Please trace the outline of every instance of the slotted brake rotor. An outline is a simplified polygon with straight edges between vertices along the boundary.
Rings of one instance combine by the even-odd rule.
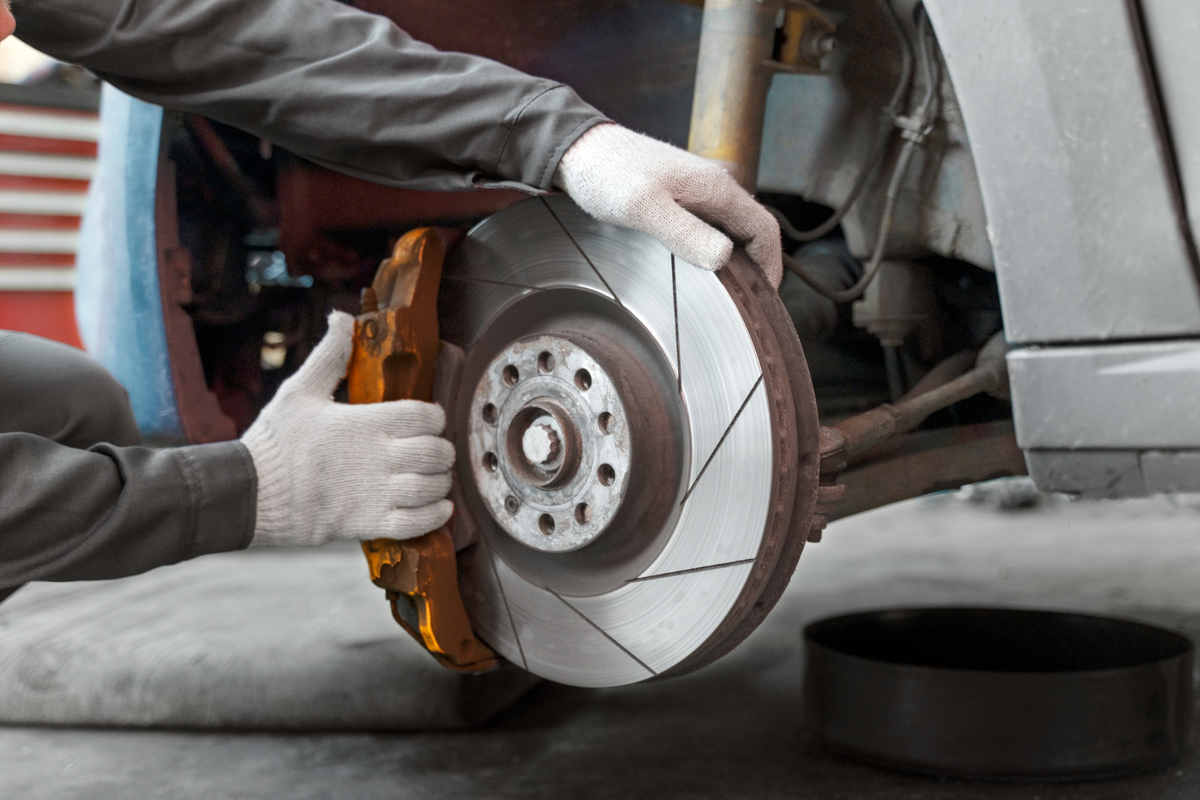
[[[562,196],[529,199],[481,222],[456,246],[445,267],[438,307],[443,339],[463,349],[455,377],[438,389],[457,449],[456,532],[462,593],[476,634],[505,658],[546,679],[581,686],[621,685],[695,669],[726,652],[755,628],[786,586],[807,535],[818,482],[816,406],[800,345],[780,300],[741,253],[716,275],[681,262],[650,236],[594,221]]]

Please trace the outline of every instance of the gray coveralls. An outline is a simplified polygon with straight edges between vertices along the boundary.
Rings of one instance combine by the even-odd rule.
[[[26,334],[0,331],[0,601],[28,580],[81,580],[125,576],[208,553],[247,547],[253,532],[257,475],[247,449],[238,441],[159,450],[142,447],[126,392],[113,377],[80,350]]]
[[[327,0],[11,0],[19,38],[59,60],[82,65],[125,92],[154,104],[204,115],[250,132],[329,168],[389,185],[440,190],[499,185],[549,191],[561,155],[584,131],[607,119],[567,87],[470,55],[441,52],[410,37],[385,18]],[[77,580],[124,576],[207,553],[247,547],[255,526],[256,474],[248,451],[238,441],[161,450],[139,447],[124,391],[94,363],[69,348],[18,334],[0,334],[0,599],[29,580]]]

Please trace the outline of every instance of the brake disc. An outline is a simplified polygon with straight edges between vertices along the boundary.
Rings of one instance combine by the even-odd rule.
[[[510,661],[551,680],[581,686],[617,686],[694,669],[727,652],[758,624],[786,586],[807,535],[817,487],[817,414],[811,384],[798,340],[780,300],[740,251],[728,268],[714,274],[681,262],[652,237],[592,220],[562,195],[521,202],[479,223],[455,248],[445,266],[439,303],[442,338],[464,351],[457,380],[440,395],[458,452],[455,497],[460,580],[464,600],[477,635]]]

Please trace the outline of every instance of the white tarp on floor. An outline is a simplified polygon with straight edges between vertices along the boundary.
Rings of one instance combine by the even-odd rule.
[[[339,544],[311,550],[258,549],[206,557],[117,581],[28,585],[0,606],[0,723],[84,726],[157,726],[179,728],[351,730],[434,730],[464,728],[482,722],[514,702],[537,681],[512,667],[475,677],[444,670],[393,622],[383,592],[369,582],[364,558],[357,544]]]

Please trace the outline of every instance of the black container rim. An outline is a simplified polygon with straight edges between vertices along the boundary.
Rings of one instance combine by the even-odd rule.
[[[1084,675],[1149,667],[1193,654],[1195,644],[1186,635],[1146,622],[1115,616],[1066,610],[972,605],[920,606],[867,609],[813,621],[803,628],[805,647],[816,646],[846,657],[888,666],[952,673],[1007,675]],[[1029,653],[1006,652],[1002,656],[1008,663],[987,663],[1005,643],[1002,639],[982,648],[978,641],[963,643],[973,651],[948,654],[927,646],[927,637],[936,631],[912,629],[953,619],[973,623],[1004,621],[1017,628],[1042,628],[1036,633],[1047,633],[1047,626],[1073,627],[1077,638],[1050,641],[1050,650],[1031,658]],[[894,650],[896,630],[885,630],[906,618],[915,622],[909,630],[917,635]],[[1093,638],[1078,635],[1085,627]],[[1028,638],[1019,644],[1030,645]],[[998,633],[994,627],[988,635]],[[1096,648],[1103,643],[1108,649]]]

